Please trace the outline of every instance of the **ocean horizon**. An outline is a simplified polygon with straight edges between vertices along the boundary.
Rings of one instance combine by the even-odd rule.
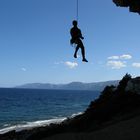
[[[99,91],[93,91],[71,90],[58,90],[36,89],[27,89],[5,88],[0,88],[0,134],[13,130],[19,131],[25,129],[36,127],[49,125],[51,123],[59,123],[64,120],[68,117],[73,117],[76,115],[84,112],[92,100],[95,100],[99,95]]]

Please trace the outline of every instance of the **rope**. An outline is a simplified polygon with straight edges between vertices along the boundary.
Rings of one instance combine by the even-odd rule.
[[[76,18],[78,23],[79,15],[79,0],[77,0],[77,5],[76,10],[77,16],[76,14],[77,17]]]

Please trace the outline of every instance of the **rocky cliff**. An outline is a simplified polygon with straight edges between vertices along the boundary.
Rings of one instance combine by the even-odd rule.
[[[136,12],[140,14],[140,0],[113,0],[114,3],[118,6],[125,7],[129,7],[129,10],[132,12]]]
[[[140,77],[136,77],[136,78],[129,80],[126,87],[126,91],[131,91],[129,92],[140,94]]]

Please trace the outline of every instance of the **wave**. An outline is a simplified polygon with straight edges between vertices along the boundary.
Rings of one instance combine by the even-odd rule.
[[[47,120],[43,120],[31,122],[27,122],[24,124],[19,124],[11,126],[8,125],[10,124],[6,124],[5,126],[9,126],[1,129],[0,130],[0,134],[3,134],[8,132],[11,131],[15,130],[17,132],[24,130],[27,130],[38,127],[44,127],[53,123],[54,124],[58,124],[62,122],[68,118],[66,117],[63,117],[59,118],[51,119]],[[72,118],[78,115],[82,114],[81,111],[80,113],[74,114],[69,118]]]
[[[46,126],[53,123],[58,124],[67,119],[68,118],[60,118],[56,119],[44,120],[32,122],[28,122],[25,124],[19,124],[8,127],[1,129],[0,130],[0,134],[3,134],[8,132],[14,130],[17,132],[27,129],[31,129],[37,127]]]

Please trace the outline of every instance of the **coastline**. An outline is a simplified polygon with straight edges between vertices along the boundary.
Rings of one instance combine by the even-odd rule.
[[[140,127],[140,91],[137,90],[139,92],[134,92],[135,90],[128,90],[128,86],[131,81],[133,82],[138,80],[138,78],[132,79],[130,75],[126,74],[123,78],[119,83],[120,84],[116,87],[112,86],[107,86],[101,93],[99,97],[90,103],[88,107],[83,113],[78,115],[71,118],[68,118],[60,123],[56,124],[52,123],[49,126],[43,127],[34,128],[29,130],[24,130],[19,132],[11,131],[5,134],[1,135],[0,136],[0,140],[66,140],[64,139],[71,140],[88,140],[92,139],[103,140],[101,139],[108,140],[131,140],[129,139],[134,140],[140,139],[140,135],[139,131]],[[138,83],[138,87],[140,86]],[[137,88],[136,86],[133,87]]]
[[[85,130],[70,130],[60,131],[64,129],[61,129],[59,132],[55,130],[60,127],[58,126],[62,127],[64,125],[70,125],[70,122],[68,121],[74,121],[75,118],[69,120],[69,119],[66,120],[58,125],[59,124],[51,124],[48,126],[32,128],[33,129],[25,129],[21,131],[18,132],[14,131],[9,131],[9,132],[2,135],[0,135],[0,139],[3,140],[67,140],[89,140],[93,139],[102,140],[119,140],[127,140],[131,139],[132,140],[136,140],[140,138],[139,130],[140,128],[140,110],[139,108],[135,110],[125,114],[119,114],[114,117],[111,119],[100,124],[92,123],[90,129]],[[47,131],[48,135],[44,135],[44,131],[46,133]],[[34,135],[35,133],[35,137],[27,137]]]
[[[47,120],[43,120],[31,122],[27,122],[26,124],[19,124],[7,127],[0,129],[0,134],[4,134],[9,132],[12,131],[18,132],[26,130],[28,130],[40,127],[45,127],[50,125],[51,123],[58,124],[67,119],[66,117],[62,117],[64,118],[53,119]]]
[[[47,125],[54,122],[58,122],[68,117],[69,118],[73,117],[84,111],[88,106],[91,100],[95,100],[94,99],[98,94],[99,96],[99,92],[83,91],[60,91],[53,91],[47,90],[20,90],[20,91],[16,89],[2,89],[0,92],[1,96],[0,101],[1,110],[0,111],[0,132],[1,134],[6,132],[15,130],[17,131],[27,129],[31,129],[35,127],[39,127]]]
[[[44,120],[40,120],[31,122],[27,122],[23,124],[19,124],[10,126],[0,129],[0,135],[6,134],[7,133],[11,131],[20,132],[20,131],[29,130],[41,127],[46,127],[50,125],[51,124],[58,124],[63,123],[61,122],[68,120],[66,119],[71,119],[83,113],[81,112],[73,114],[68,118],[69,117],[61,117],[52,119]]]

